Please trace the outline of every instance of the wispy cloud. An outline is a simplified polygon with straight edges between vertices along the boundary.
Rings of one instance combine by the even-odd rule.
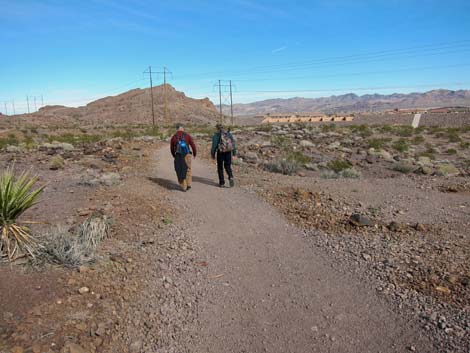
[[[289,47],[285,46],[282,46],[278,48],[272,50],[272,51],[270,52],[274,54],[285,50]]]

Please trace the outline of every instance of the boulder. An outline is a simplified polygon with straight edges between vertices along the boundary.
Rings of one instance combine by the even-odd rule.
[[[356,226],[362,227],[365,226],[373,226],[374,224],[373,220],[367,216],[359,214],[352,214],[350,218],[350,223]]]
[[[259,159],[257,153],[253,152],[248,152],[242,156],[245,161],[249,163],[257,163]]]
[[[118,184],[121,180],[121,178],[120,174],[112,172],[111,173],[107,173],[102,175],[100,178],[100,182],[105,185],[110,186]]]

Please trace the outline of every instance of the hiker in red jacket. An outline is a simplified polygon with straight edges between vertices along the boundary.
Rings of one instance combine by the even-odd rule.
[[[174,158],[174,164],[179,184],[184,192],[191,188],[192,181],[191,166],[191,155],[196,158],[197,149],[192,137],[186,132],[182,124],[178,123],[176,126],[177,131],[170,140],[170,147],[171,153]]]

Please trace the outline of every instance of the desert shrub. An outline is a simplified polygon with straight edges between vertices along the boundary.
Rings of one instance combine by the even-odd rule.
[[[352,167],[351,163],[345,160],[340,159],[336,159],[329,162],[328,161],[327,168],[329,169],[335,172],[335,173],[339,173],[344,170],[348,169]]]
[[[161,138],[163,135],[159,128],[157,126],[153,126],[144,130],[142,135],[148,136],[152,136],[156,137]]]
[[[461,142],[459,146],[461,147],[459,148],[465,149],[469,149],[470,147],[470,142]]]
[[[415,133],[415,129],[411,126],[407,125],[399,125],[394,128],[394,133],[399,136],[404,137],[411,137]]]
[[[456,149],[451,148],[447,150],[446,153],[450,155],[454,155],[458,153],[457,152]]]
[[[404,152],[408,151],[409,147],[409,143],[407,140],[403,139],[399,139],[392,144],[392,147],[396,150],[400,152]]]
[[[59,155],[56,155],[52,157],[50,163],[50,169],[53,170],[63,169],[65,163],[63,157]]]
[[[282,150],[287,150],[291,149],[292,145],[292,141],[290,138],[283,136],[273,136],[271,139],[272,144],[276,147],[281,149]]]
[[[264,169],[270,172],[278,173],[286,175],[291,175],[297,172],[301,167],[301,166],[298,162],[290,160],[283,159],[271,162],[269,162],[264,164]]]
[[[393,131],[393,126],[389,125],[385,124],[387,125],[383,125],[378,128],[378,131],[382,133],[392,133]]]
[[[293,151],[289,153],[288,152],[286,159],[290,161],[295,162],[301,165],[303,165],[309,163],[311,160],[312,159],[299,151]]]
[[[461,142],[461,139],[458,133],[459,132],[454,131],[450,131],[446,136],[449,142],[452,143]]]
[[[365,138],[373,135],[373,130],[368,126],[364,124],[362,125],[357,125],[352,127],[352,131],[355,133],[359,134],[361,137]]]
[[[322,124],[321,127],[322,132],[330,132],[336,130],[336,125],[332,123],[328,124]]]
[[[400,163],[400,162],[394,164],[391,169],[395,171],[400,172],[406,174],[410,173],[414,171],[414,167],[410,164],[406,163]]]
[[[78,239],[79,238],[70,233],[63,227],[57,227],[57,228],[46,233],[40,240],[42,245],[36,255],[36,263],[42,263],[46,262],[65,266],[66,267],[77,267],[89,261],[93,258],[93,249],[89,247]]]
[[[16,179],[13,168],[7,168],[0,176],[0,226],[1,230],[0,241],[0,257],[7,256],[11,261],[21,252],[34,256],[34,252],[37,245],[36,239],[30,234],[28,228],[17,223],[18,218],[27,210],[37,203],[38,199],[44,188],[43,186],[33,189],[38,180],[37,176],[31,176],[28,172],[24,172]]]
[[[128,140],[129,140],[137,136],[138,135],[134,132],[128,129],[124,130],[116,130],[111,133],[111,136],[114,138],[122,138]]]
[[[272,131],[273,127],[273,125],[269,123],[267,124],[262,124],[258,126],[257,127],[257,131],[269,132]]]
[[[433,160],[435,159],[435,154],[437,151],[433,148],[431,144],[427,143],[429,144],[426,144],[426,150],[422,152],[417,154],[418,158],[420,156],[428,157]]]
[[[40,238],[41,244],[36,253],[35,264],[48,263],[58,264],[67,267],[77,267],[83,264],[94,260],[96,249],[102,240],[108,236],[110,227],[110,221],[105,217],[91,216],[80,225],[76,234],[71,233],[62,227],[57,227],[51,230]]]
[[[23,141],[26,146],[26,148],[31,149],[35,146],[35,142],[33,138],[29,135],[25,137],[24,141]]]
[[[17,145],[20,143],[14,134],[10,134],[5,138],[0,138],[0,149],[2,149],[9,145]]]
[[[373,139],[367,140],[369,148],[374,148],[375,150],[379,150],[384,148],[387,144],[387,143],[391,141],[391,139],[389,138],[377,138]]]

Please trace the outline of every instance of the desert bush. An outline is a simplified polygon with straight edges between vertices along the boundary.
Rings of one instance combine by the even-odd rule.
[[[282,150],[287,150],[291,149],[292,145],[292,141],[290,138],[283,136],[273,136],[271,139],[272,144],[276,147],[281,149]]]
[[[406,174],[410,173],[414,171],[414,167],[410,164],[406,163],[400,163],[400,162],[394,164],[391,169],[395,171],[400,172]]]
[[[384,148],[387,144],[387,143],[391,141],[391,139],[389,138],[377,138],[373,139],[367,140],[369,148],[374,148],[375,150],[379,150]]]
[[[328,124],[322,124],[321,127],[322,132],[328,132],[336,130],[336,125],[332,123]]]
[[[56,155],[52,157],[50,163],[50,169],[53,170],[63,169],[65,163],[63,157],[59,155]]]
[[[301,167],[300,163],[299,163],[295,161],[285,159],[281,159],[273,162],[269,162],[264,164],[264,169],[270,172],[278,173],[286,175],[291,175],[297,172]]]
[[[64,227],[57,227],[44,235],[40,240],[42,245],[37,254],[35,261],[37,263],[42,263],[46,262],[65,266],[66,267],[78,267],[84,263],[92,260],[93,256],[93,250],[85,244],[80,241],[78,237],[69,233]]]
[[[364,124],[362,125],[358,125],[352,126],[352,130],[353,132],[358,134],[362,137],[365,138],[373,135],[373,130],[368,126]]]
[[[311,158],[299,151],[293,151],[289,153],[288,153],[286,157],[287,160],[303,165],[309,163],[311,160]]]
[[[469,149],[470,147],[470,142],[462,142],[459,144],[460,148],[465,149]]]
[[[333,160],[327,163],[327,168],[335,172],[335,173],[339,173],[344,170],[348,169],[352,167],[351,163],[345,160],[339,159],[335,159],[337,160]]]
[[[61,226],[52,229],[43,235],[40,239],[41,244],[36,253],[35,264],[49,263],[56,264],[68,267],[77,267],[83,264],[94,260],[96,249],[102,240],[106,238],[109,234],[110,222],[106,217],[91,216],[80,225],[76,234],[71,233]]]
[[[399,139],[392,144],[392,147],[396,150],[400,152],[404,152],[408,151],[409,147],[409,143],[407,140],[403,139]]]
[[[394,128],[394,133],[399,136],[404,137],[411,137],[416,132],[414,128],[412,126],[406,125],[399,125]]]
[[[393,131],[393,126],[385,124],[385,125],[380,126],[378,129],[379,132],[384,133],[392,133]]]
[[[76,135],[69,133],[65,133],[67,134],[48,136],[48,141],[51,142],[57,141],[58,142],[65,143],[69,143],[73,145],[77,145],[85,143],[91,143],[99,141],[103,138],[99,135],[90,135],[86,134]]]
[[[2,149],[9,145],[17,145],[20,143],[14,134],[9,134],[8,136],[4,138],[0,138],[0,149]]]
[[[37,176],[31,176],[28,172],[24,172],[16,179],[13,168],[8,168],[0,175],[0,226],[1,230],[0,243],[0,256],[7,256],[11,261],[22,252],[34,256],[34,252],[37,245],[36,239],[30,234],[28,228],[17,223],[18,218],[27,210],[37,203],[38,199],[44,188],[43,186],[33,189],[38,180]]]
[[[450,155],[454,155],[458,153],[457,152],[456,149],[451,148],[447,150],[446,153]]]

